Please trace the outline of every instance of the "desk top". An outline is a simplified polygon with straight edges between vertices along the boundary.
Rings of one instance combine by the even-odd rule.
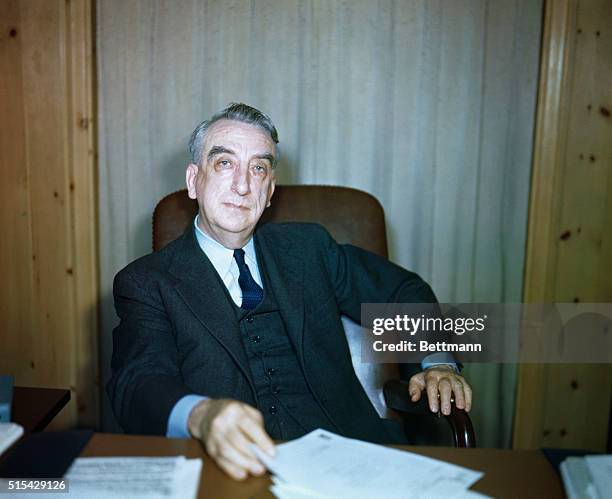
[[[26,433],[42,431],[53,419],[70,400],[70,391],[66,389],[14,387],[13,395],[12,414],[12,421],[23,426]]]
[[[564,498],[561,482],[553,469],[540,451],[532,450],[518,451],[491,449],[467,449],[404,446],[400,448],[485,472],[485,476],[471,489],[498,498]],[[246,497],[268,499],[273,497],[268,490],[271,483],[268,475],[258,478],[252,477],[243,482],[237,482],[227,477],[205,453],[199,443],[194,440],[169,439],[162,437],[103,434],[98,433],[94,435],[80,456],[161,456],[184,455],[189,458],[201,457],[204,461],[203,470],[198,497],[233,498],[242,498]]]

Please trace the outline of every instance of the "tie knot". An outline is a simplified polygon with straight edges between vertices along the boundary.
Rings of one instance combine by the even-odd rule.
[[[234,257],[238,265],[241,266],[245,264],[245,253],[243,249],[235,249],[234,252]]]
[[[238,248],[240,249],[234,250],[234,258],[239,267],[241,267],[247,263],[244,260],[244,251],[242,248]]]

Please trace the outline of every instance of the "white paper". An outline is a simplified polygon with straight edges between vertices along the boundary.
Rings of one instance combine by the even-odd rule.
[[[568,457],[560,464],[560,470],[562,479],[568,499],[599,499],[599,495],[596,490],[590,470],[584,457]]]
[[[12,445],[24,432],[23,427],[15,423],[0,423],[0,455]]]
[[[321,499],[325,496],[318,495],[311,491],[306,489],[285,483],[281,480],[274,476],[272,478],[273,485],[270,487],[270,491],[279,499]]]
[[[180,455],[179,457],[120,457],[98,458],[77,458],[65,476],[69,481],[69,496],[96,499],[126,498],[153,499],[169,499],[196,498],[202,465],[202,459],[188,459]]]
[[[469,487],[482,477],[483,473],[412,453],[343,437],[320,429],[293,441],[277,446],[277,455],[272,458],[255,449],[260,459],[278,479],[273,490],[279,493],[278,497],[290,498],[289,492],[300,492],[322,497],[380,498],[409,497],[420,498],[443,497],[447,499],[464,497]]]
[[[270,488],[270,490],[277,499],[324,499],[324,497],[319,495],[312,495],[309,491],[305,491],[299,488],[287,485],[279,484],[273,484]]]
[[[600,498],[609,497],[612,490],[612,455],[589,455],[585,457],[587,465]]]

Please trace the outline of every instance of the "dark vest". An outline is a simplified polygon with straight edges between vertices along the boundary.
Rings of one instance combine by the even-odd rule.
[[[286,440],[297,438],[317,428],[322,428],[335,432],[339,431],[321,408],[309,388],[293,347],[286,330],[264,266],[258,257],[259,270],[264,284],[264,296],[262,302],[253,311],[246,311],[236,306],[223,282],[219,279],[220,284],[235,312],[248,362],[248,366],[255,388],[258,407],[264,418],[265,429],[273,439]]]

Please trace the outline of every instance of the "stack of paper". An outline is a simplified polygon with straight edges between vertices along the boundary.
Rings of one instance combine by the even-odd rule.
[[[602,499],[608,497],[612,488],[612,455],[588,455],[584,457],[569,457],[562,462],[560,468],[563,481],[567,494],[570,499]]]
[[[15,423],[0,423],[0,455],[12,445],[24,432],[23,427]]]
[[[609,495],[612,490],[612,455],[589,455],[584,457],[586,461],[594,483],[597,490],[601,498],[609,497]]]
[[[353,499],[380,498],[457,498],[483,496],[466,490],[482,477],[483,473],[416,454],[339,436],[319,428],[301,438],[278,446],[276,457],[272,459],[256,449],[260,459],[274,475],[271,490],[277,498],[286,499],[336,497],[349,497]]]
[[[90,499],[107,499],[132,498],[149,499],[166,498],[171,499],[196,498],[202,464],[202,459],[187,459],[183,456],[150,458],[145,457],[77,458],[64,478],[68,479],[70,497],[80,497]]]

